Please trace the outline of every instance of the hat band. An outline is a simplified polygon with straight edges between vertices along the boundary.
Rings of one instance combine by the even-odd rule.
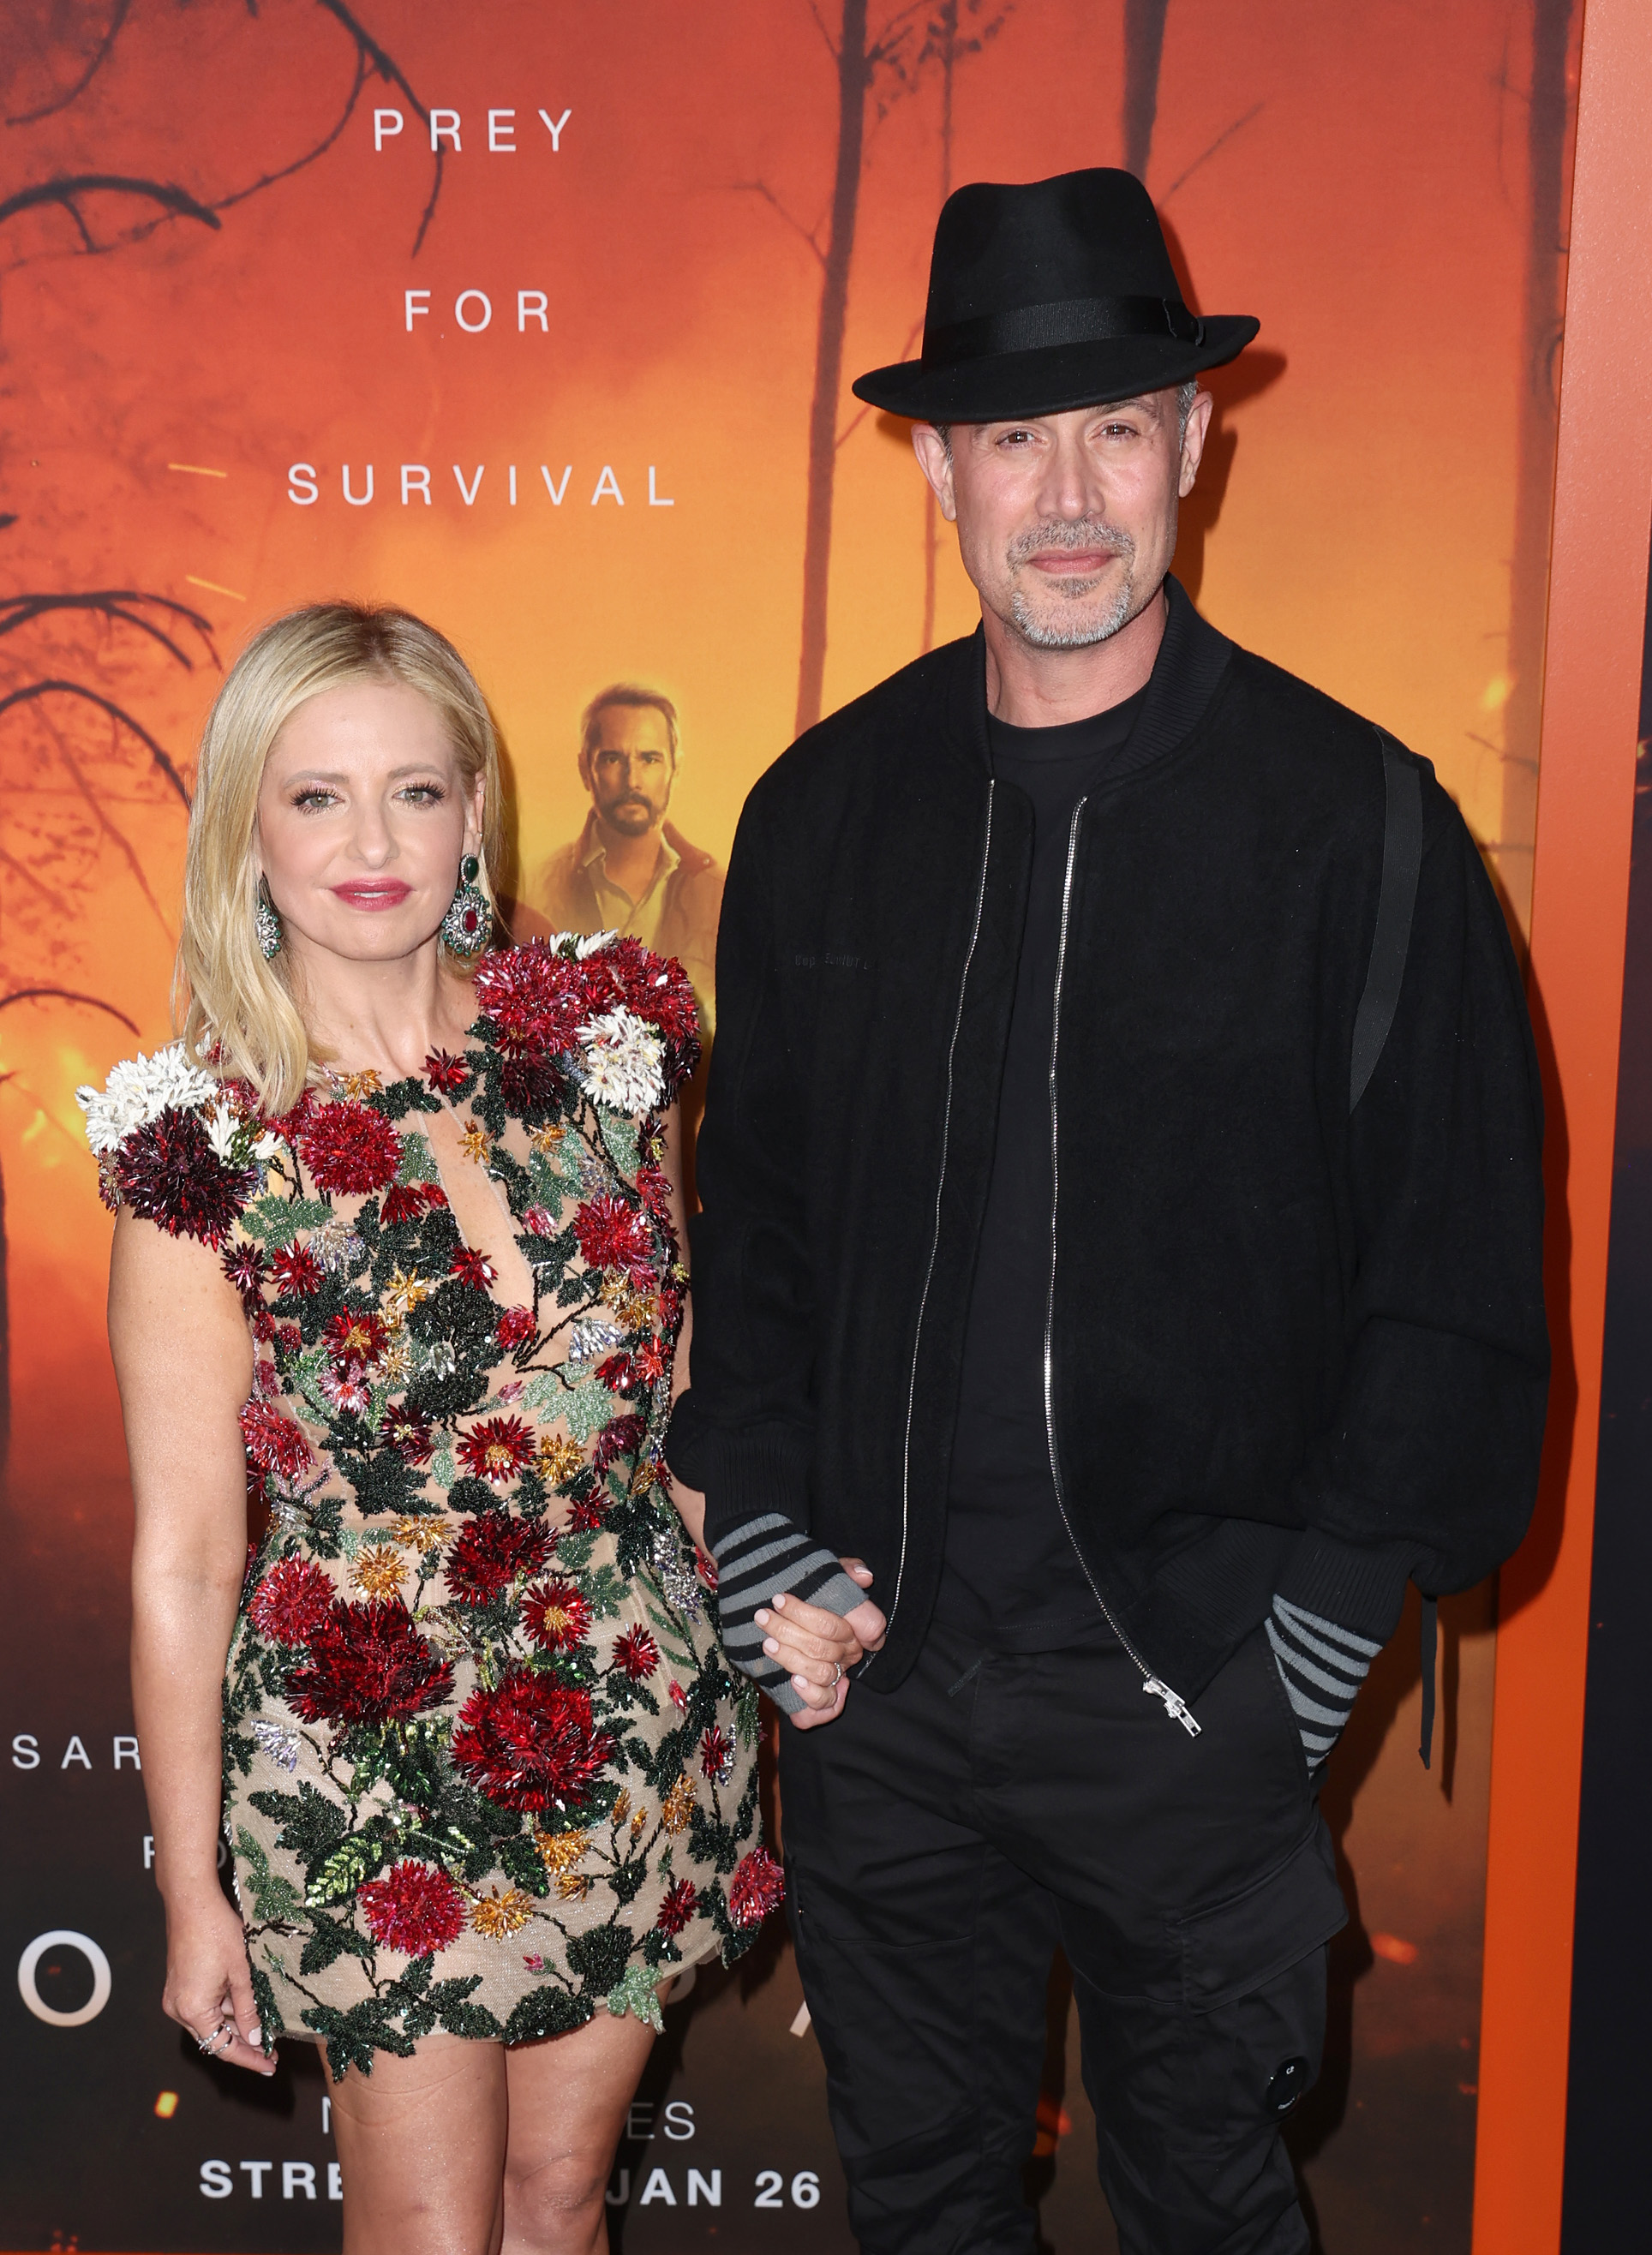
[[[1179,299],[1132,296],[1072,298],[1016,309],[924,330],[923,363],[931,367],[1058,346],[1102,341],[1135,336],[1164,335],[1198,347],[1204,341],[1204,324]]]

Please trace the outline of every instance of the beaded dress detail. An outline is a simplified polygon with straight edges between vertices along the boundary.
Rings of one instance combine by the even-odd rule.
[[[266,2041],[285,2032],[320,2039],[337,2073],[436,2030],[509,2043],[570,2030],[601,2008],[659,2023],[655,1993],[674,1967],[742,1952],[781,1896],[780,1869],[757,1841],[756,1691],[728,1666],[661,1458],[685,1282],[661,1170],[664,1111],[698,1057],[694,1004],[685,974],[630,938],[540,940],[482,961],[470,1047],[388,1087],[369,1074],[335,1081],[276,1122],[261,1118],[249,1090],[193,1068],[179,1045],[115,1068],[105,1092],[81,1091],[105,1199],[213,1247],[242,1297],[255,1341],[254,1390],[242,1414],[250,1489],[268,1523],[250,1562],[224,1682],[224,1818]],[[533,1289],[531,1304],[502,1305],[493,1262],[462,1239],[419,1120],[447,1106],[504,1198]]]

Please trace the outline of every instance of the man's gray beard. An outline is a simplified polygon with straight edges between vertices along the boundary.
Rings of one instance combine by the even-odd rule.
[[[1023,592],[1018,587],[1011,597],[1012,621],[1023,640],[1034,647],[1049,650],[1070,650],[1098,644],[1114,636],[1129,620],[1134,587],[1133,579],[1129,577],[1103,617],[1075,620],[1071,624],[1058,625],[1048,623],[1036,617]]]
[[[1049,650],[1068,650],[1096,645],[1115,636],[1133,615],[1135,544],[1128,535],[1087,520],[1061,526],[1041,528],[1037,533],[1021,536],[1009,549],[1012,567],[1037,555],[1060,550],[1101,547],[1127,563],[1124,584],[1102,616],[1080,617],[1056,625],[1037,614],[1019,583],[1014,587],[1011,597],[1011,620],[1023,639],[1034,647]],[[1087,598],[1056,596],[1054,601],[1078,609]]]

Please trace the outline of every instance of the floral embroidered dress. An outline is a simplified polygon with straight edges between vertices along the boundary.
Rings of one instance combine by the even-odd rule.
[[[261,1119],[249,1091],[192,1067],[180,1045],[115,1068],[105,1092],[81,1091],[105,1199],[214,1247],[245,1305],[257,1348],[253,1392],[242,1414],[250,1486],[268,1510],[268,1533],[250,1560],[224,1680],[224,1796],[255,1991],[267,2038],[306,2031],[327,2043],[335,2073],[436,2030],[513,2042],[574,2028],[603,2006],[658,2023],[656,1992],[672,1968],[745,1949],[782,1891],[778,1867],[756,1841],[756,1693],[727,1663],[660,1460],[685,1282],[660,1166],[664,1111],[697,1056],[693,999],[679,967],[612,935],[533,944],[482,961],[471,1047],[389,1087],[363,1074],[312,1092],[282,1120]],[[531,1305],[502,1305],[492,1262],[461,1239],[420,1120],[447,1105],[504,1197],[534,1290]]]

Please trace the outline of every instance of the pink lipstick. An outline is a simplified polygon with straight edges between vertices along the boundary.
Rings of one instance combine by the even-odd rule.
[[[332,888],[336,897],[347,907],[370,911],[388,910],[399,906],[409,896],[412,888],[401,881],[387,879],[357,881]]]

